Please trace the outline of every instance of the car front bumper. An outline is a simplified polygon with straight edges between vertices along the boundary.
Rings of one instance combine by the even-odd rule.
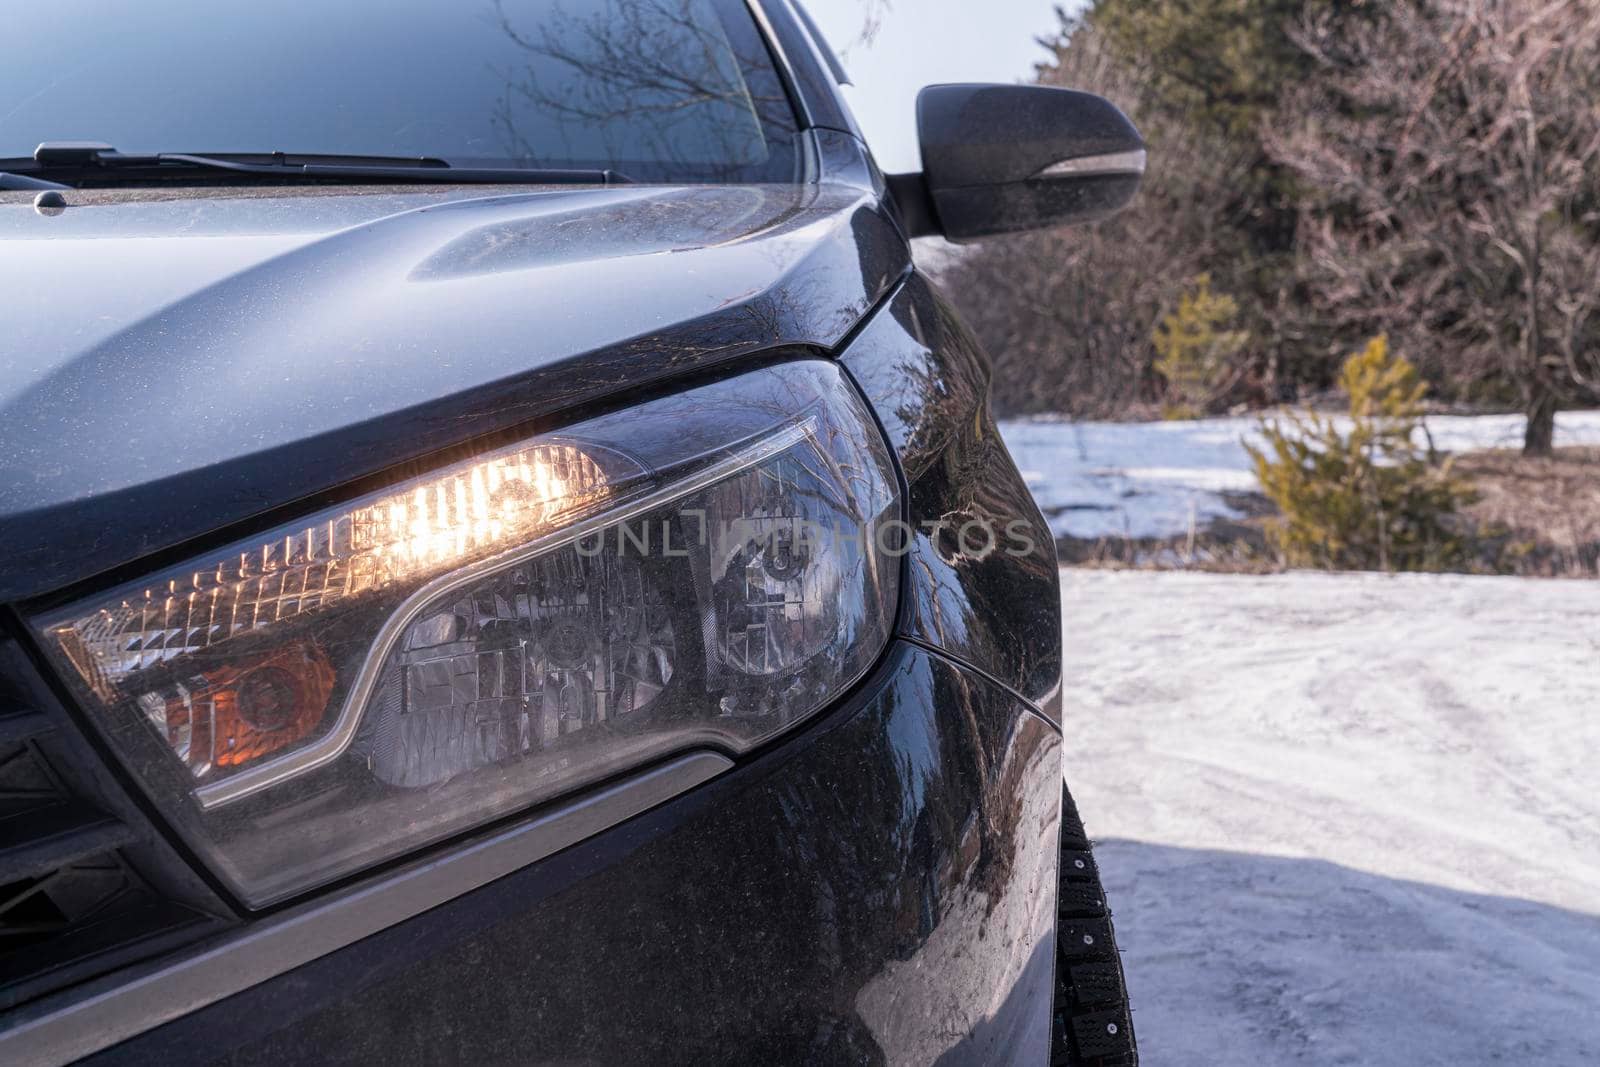
[[[1008,690],[926,648],[900,640],[851,698],[769,752],[612,829],[339,949],[107,1048],[93,1062],[427,1062],[604,1063],[627,1062],[1034,1062],[1046,1055],[1052,994],[1061,739],[1056,727]],[[259,932],[232,947],[241,966],[273,945]],[[153,1017],[162,1017],[160,973],[139,990]],[[95,1026],[91,1009],[76,1024]]]

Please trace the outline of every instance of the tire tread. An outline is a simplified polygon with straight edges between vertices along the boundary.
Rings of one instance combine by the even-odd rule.
[[[1136,1067],[1138,1060],[1121,957],[1116,946],[1114,928],[1090,842],[1069,791],[1063,786],[1060,839],[1055,1006],[1052,1031],[1051,1067]]]

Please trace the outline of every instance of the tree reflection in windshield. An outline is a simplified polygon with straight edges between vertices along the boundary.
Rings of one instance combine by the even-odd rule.
[[[575,10],[558,0],[532,17],[508,9],[507,0],[494,0],[494,17],[501,30],[527,58],[524,66],[505,70],[506,88],[492,118],[512,159],[540,162],[551,155],[550,137],[560,138],[561,155],[581,159],[648,158],[683,167],[712,167],[729,173],[762,165],[770,156],[762,119],[781,129],[792,129],[788,106],[776,77],[757,89],[746,80],[745,72],[762,69],[757,57],[739,54],[707,0],[587,0]],[[540,131],[535,138],[526,133],[530,117]],[[744,49],[763,47],[756,37]]]
[[[107,5],[100,0],[57,0],[48,19],[31,21],[25,34],[0,34],[0,160],[26,158],[42,140],[105,141],[125,153],[284,154],[443,159],[455,166],[617,171],[641,181],[794,181],[797,177],[796,123],[780,77],[745,0],[338,0],[280,0],[267,4],[217,5],[211,0],[143,0],[139,5]]]

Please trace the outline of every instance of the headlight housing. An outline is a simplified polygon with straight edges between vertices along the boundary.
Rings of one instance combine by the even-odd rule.
[[[701,747],[741,754],[813,713],[859,678],[889,640],[898,589],[892,527],[900,508],[888,450],[860,399],[830,363],[802,362],[774,367],[520,441],[416,477],[34,620],[46,648],[117,753],[196,849],[251,906],[262,905],[674,753]]]

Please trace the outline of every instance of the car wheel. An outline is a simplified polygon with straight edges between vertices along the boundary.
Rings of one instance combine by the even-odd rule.
[[[1116,945],[1111,916],[1091,848],[1073,800],[1064,785],[1061,812],[1056,968],[1051,1059],[1052,1067],[1136,1067],[1137,1055],[1122,964]]]

